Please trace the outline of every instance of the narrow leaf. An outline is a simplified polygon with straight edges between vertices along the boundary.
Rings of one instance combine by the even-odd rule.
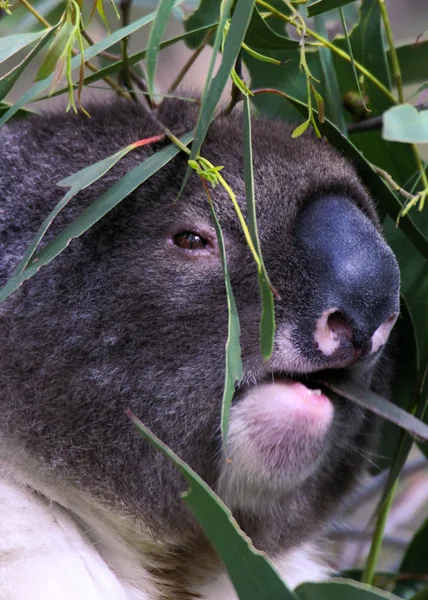
[[[239,600],[298,600],[297,596],[288,588],[264,553],[257,551],[253,546],[251,541],[239,527],[228,508],[221,500],[198,475],[165,444],[150,431],[129,409],[127,414],[142,437],[169,459],[180,472],[190,486],[189,490],[183,494],[184,500],[188,505],[224,564],[237,593]]]
[[[311,120],[309,117],[306,121],[297,127],[296,127],[292,133],[292,137],[295,138],[299,137],[306,131],[310,124]]]
[[[121,28],[85,50],[85,61],[88,61],[98,54],[141,28],[152,21],[156,16],[156,12],[152,12],[144,17],[137,20],[125,27]],[[9,120],[21,107],[35,99],[39,94],[50,87],[53,79],[53,74],[37,83],[26,92],[9,110],[0,120],[0,126]],[[72,70],[80,66],[81,58],[78,54],[71,62],[71,68]],[[184,0],[176,0],[177,4]]]
[[[257,224],[255,196],[254,189],[252,147],[251,125],[250,102],[249,97],[244,97],[244,110],[243,114],[244,132],[244,170],[247,206],[248,218],[248,224],[252,240],[262,264],[263,262]],[[273,294],[268,281],[267,281],[262,270],[258,274],[262,305],[262,311],[260,325],[260,349],[262,355],[266,361],[271,357],[273,351],[275,330],[275,322]]]
[[[151,97],[153,97],[154,91],[154,86],[156,70],[161,41],[167,25],[168,20],[174,4],[174,0],[160,0],[158,6],[156,18],[153,22],[148,41],[146,64],[148,90]],[[175,6],[177,6],[177,2],[175,2]]]
[[[253,10],[255,0],[237,0],[233,15],[225,42],[221,63],[216,75],[211,79],[216,57],[222,41],[224,28],[233,0],[224,0],[223,9],[218,27],[213,49],[213,53],[209,68],[197,123],[195,130],[195,139],[192,146],[191,160],[195,159],[199,153],[215,111],[241,48]],[[184,178],[179,195],[184,188],[190,175],[191,168],[189,167]]]
[[[317,0],[307,6],[308,16],[313,17],[336,8],[338,8],[349,4],[356,0]]]
[[[428,426],[411,414],[371,390],[368,390],[356,383],[348,380],[341,380],[337,382],[322,381],[322,384],[332,391],[349,400],[354,402],[387,420],[392,422],[399,426],[408,432],[412,437],[424,440],[428,440]]]
[[[134,147],[128,146],[115,154],[87,167],[60,181],[57,185],[61,187],[70,187],[70,189],[51,212],[41,225],[26,251],[22,259],[12,274],[12,278],[18,277],[26,268],[43,237],[53,221],[70,200],[80,191],[84,189],[101,177],[110,169],[125,155]]]
[[[34,33],[29,33],[19,34],[3,37],[5,38],[0,38],[0,64],[12,56],[36,40],[37,40],[46,34],[47,30],[45,29]]]
[[[180,150],[177,146],[171,145],[148,158],[129,172],[99,197],[59,234],[36,255],[32,262],[20,275],[11,278],[0,291],[0,302],[2,302],[26,280],[35,275],[40,268],[50,262],[68,246],[72,239],[80,236],[111,210],[140,185],[176,156]],[[193,140],[193,133],[189,133],[180,140],[185,146]]]
[[[39,81],[44,79],[56,71],[58,64],[66,49],[75,30],[73,23],[71,21],[67,20],[64,24],[58,31],[39,69],[35,78],[35,81]],[[57,72],[56,77],[57,80],[61,79],[62,74]]]
[[[55,28],[50,28],[46,33],[38,42],[22,61],[10,71],[0,78],[0,101],[4,99],[9,92],[13,87],[15,83],[27,66],[44,46],[50,41],[55,31]]]
[[[121,70],[122,68],[122,60],[111,63],[107,66],[88,76],[83,81],[83,85],[88,86],[96,82]],[[160,49],[163,49],[181,41],[190,38],[197,33],[203,33],[215,27],[218,23],[214,22],[209,25],[198,29],[189,31],[177,36],[168,39],[160,44]],[[147,53],[147,48],[131,55],[127,58],[130,66],[144,59]],[[51,96],[55,96],[63,93],[68,90],[66,87],[60,89]]]
[[[322,46],[318,51],[323,75],[320,82],[322,98],[325,99],[327,115],[343,134],[347,135],[347,128],[343,108],[343,103],[339,87],[331,49]],[[327,15],[319,15],[314,17],[315,30],[324,37],[328,38],[328,33],[326,25]]]
[[[428,519],[426,519],[413,538],[407,548],[399,570],[402,573],[410,573],[415,574],[415,578],[419,575],[428,575],[428,562],[427,558],[428,554]]]
[[[399,600],[399,597],[392,594],[365,584],[351,580],[341,579],[335,579],[335,580],[316,583],[304,583],[297,587],[296,590],[299,600]]]
[[[226,290],[228,309],[228,335],[225,352],[225,381],[222,401],[221,424],[222,437],[225,445],[227,439],[229,423],[230,410],[235,389],[235,383],[241,381],[243,374],[243,368],[241,356],[240,339],[240,323],[229,275],[224,240],[222,230],[215,211],[209,192],[206,188],[208,198],[218,242]]]

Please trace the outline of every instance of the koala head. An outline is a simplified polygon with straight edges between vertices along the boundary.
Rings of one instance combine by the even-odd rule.
[[[186,168],[187,157],[181,154],[133,193],[0,306],[3,437],[38,463],[45,477],[88,493],[113,511],[145,522],[158,540],[192,540],[202,536],[179,495],[186,485],[171,465],[135,433],[124,413],[126,406],[198,472],[228,504],[257,547],[275,554],[307,539],[322,526],[363,471],[375,440],[376,419],[363,409],[343,399],[321,393],[311,378],[325,370],[344,370],[368,387],[384,389],[380,359],[399,310],[399,268],[381,234],[373,203],[352,166],[330,147],[309,135],[293,140],[288,125],[259,118],[253,120],[254,181],[260,242],[266,270],[281,299],[275,301],[276,333],[272,358],[265,363],[259,352],[260,296],[255,265],[227,193],[218,185],[211,194],[223,230],[229,270],[240,321],[244,379],[238,384],[232,408],[226,460],[221,446],[220,415],[224,381],[228,312],[218,243],[201,180],[193,173],[180,199],[175,202]],[[116,103],[91,108],[92,119],[61,114],[39,116],[7,126],[1,134],[0,283],[5,283],[43,219],[63,195],[57,181],[139,139],[160,133],[157,124],[138,107]],[[223,173],[246,216],[241,116],[237,114],[214,121],[201,153],[215,165],[225,165]],[[166,142],[131,152],[111,172],[75,197],[49,230],[48,241],[117,179]],[[193,105],[168,100],[158,116],[177,136],[192,129],[198,113]]]

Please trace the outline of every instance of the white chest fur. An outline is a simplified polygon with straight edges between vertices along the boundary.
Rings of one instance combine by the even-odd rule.
[[[156,600],[156,595],[147,574],[143,573],[131,582],[127,574],[121,567],[122,557],[114,557],[120,550],[119,544],[103,556],[89,539],[71,512],[7,478],[3,477],[0,482],[0,600]],[[292,587],[307,579],[315,580],[322,578],[327,572],[311,558],[309,550],[305,548],[275,562],[278,569]],[[205,584],[198,592],[207,600],[235,600],[237,597],[227,576],[222,576]],[[103,540],[102,547],[108,548],[108,540]]]

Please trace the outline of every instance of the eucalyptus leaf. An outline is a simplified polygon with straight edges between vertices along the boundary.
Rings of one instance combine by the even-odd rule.
[[[180,150],[177,146],[171,145],[151,156],[133,169],[100,196],[71,223],[36,255],[31,263],[17,276],[10,278],[4,287],[0,291],[0,302],[2,302],[26,280],[35,275],[40,268],[50,262],[68,246],[72,239],[78,237],[84,233],[134,190],[176,156]],[[190,133],[181,138],[181,142],[185,145],[190,144],[194,135]]]
[[[38,53],[52,38],[56,29],[51,27],[46,33],[38,42],[21,62],[10,71],[0,78],[0,100],[3,100],[12,88],[17,80],[28,65]]]
[[[226,506],[200,477],[165,444],[146,427],[138,419],[132,412],[128,410],[128,415],[142,437],[169,459],[180,472],[190,486],[189,490],[183,494],[184,500],[188,505],[224,564],[238,596],[239,600],[299,600],[297,596],[288,588],[264,553],[257,551],[253,546],[250,540],[241,529]]]
[[[46,29],[33,33],[26,33],[7,36],[0,39],[0,63],[5,61],[18,52],[30,44],[39,39],[47,33]]]
[[[421,575],[428,575],[428,519],[426,519],[413,538],[407,548],[399,569],[401,573],[409,573]]]
[[[300,600],[399,600],[399,597],[392,594],[352,580],[340,579],[316,583],[304,583],[296,588],[296,593]]]
[[[210,200],[210,207],[219,247],[220,254],[226,290],[228,310],[228,334],[225,351],[225,381],[222,400],[221,425],[222,437],[226,449],[226,446],[229,424],[230,410],[235,389],[235,384],[241,380],[243,375],[243,368],[241,356],[240,339],[240,323],[229,275],[223,233],[212,202]]]
[[[151,97],[154,93],[154,84],[160,46],[161,41],[167,25],[173,6],[177,6],[180,2],[173,0],[160,0],[157,11],[156,17],[153,22],[148,41],[146,60],[147,80],[148,90]]]
[[[409,104],[402,104],[391,108],[383,113],[383,122],[382,137],[386,140],[397,142],[417,143],[428,143],[428,110],[419,111],[413,106]]]
[[[244,111],[243,115],[244,125],[244,170],[248,219],[248,224],[252,240],[263,265],[263,260],[258,233],[253,174],[252,146],[251,127],[250,101],[247,95],[244,99]],[[262,270],[258,273],[262,307],[262,311],[260,323],[260,351],[266,361],[271,357],[274,345],[275,325],[274,303],[272,290]]]
[[[88,61],[124,38],[137,31],[152,21],[156,15],[156,11],[146,16],[131,23],[127,26],[121,28],[104,38],[99,42],[90,47],[85,50],[85,61]],[[26,104],[32,101],[41,93],[50,87],[53,80],[53,75],[50,76],[37,83],[28,90],[3,116],[0,120],[0,126],[7,122],[16,112]],[[81,66],[81,57],[78,55],[71,60],[71,70]],[[176,0],[177,4],[184,0]]]
[[[106,77],[118,72],[122,69],[122,60],[114,62],[92,74],[84,78],[83,85],[88,86]],[[177,43],[181,41],[191,39],[193,35],[201,33],[206,33],[219,23],[214,22],[195,30],[191,30],[177,36],[175,36],[166,40],[159,45],[161,50]],[[128,61],[129,65],[133,65],[146,57],[147,53],[147,48],[146,48],[129,56]],[[53,94],[51,95],[53,96],[61,94],[67,91],[68,87],[63,87]]]
[[[12,278],[19,277],[27,266],[46,232],[53,221],[61,211],[76,194],[90,185],[105,174],[110,169],[125,155],[135,146],[130,145],[111,156],[87,167],[60,181],[57,185],[61,187],[69,187],[71,188],[55,207],[41,225],[26,251],[22,259],[12,274]]]
[[[317,0],[307,6],[308,17],[313,17],[323,13],[349,4],[356,0]]]
[[[286,49],[299,48],[299,41],[291,39],[276,32],[269,26],[265,19],[262,18],[256,6],[255,5],[245,38],[245,43],[252,48],[261,51],[269,50],[273,51],[278,50],[282,51]]]
[[[75,28],[71,20],[67,20],[57,33],[52,43],[49,48],[45,57],[39,69],[35,78],[35,81],[41,81],[53,73],[58,69],[58,64],[60,60],[64,55],[68,46],[72,43],[75,35]],[[55,79],[60,79],[61,75],[60,68],[55,75]]]
[[[417,83],[422,81],[426,81],[427,77],[428,49],[428,40],[425,40],[396,47],[397,56],[402,74],[404,84]],[[389,50],[387,54],[390,65],[392,63],[391,54]]]
[[[402,428],[413,437],[422,440],[428,440],[428,425],[396,405],[371,390],[367,390],[357,383],[347,380],[342,380],[337,382],[321,380],[322,384],[332,391],[349,400],[354,402],[385,419],[394,423]]]

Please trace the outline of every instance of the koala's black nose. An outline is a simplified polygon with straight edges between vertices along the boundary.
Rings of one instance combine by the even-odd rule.
[[[310,336],[312,344],[325,356],[342,356],[344,364],[350,364],[368,352],[374,352],[385,343],[398,315],[400,278],[398,264],[391,250],[368,217],[349,200],[338,197],[326,197],[312,201],[299,215],[295,230],[295,242],[302,269],[307,275],[310,288],[308,295],[304,300],[306,325],[313,323],[305,335]]]

